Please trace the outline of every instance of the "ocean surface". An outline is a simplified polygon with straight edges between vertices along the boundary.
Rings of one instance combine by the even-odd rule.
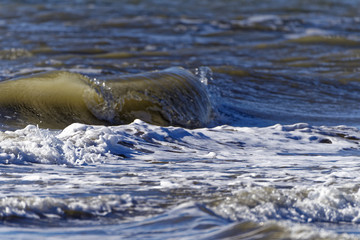
[[[360,1],[256,0],[195,0],[79,0],[73,1],[1,0],[0,8],[0,239],[337,239],[360,239]]]

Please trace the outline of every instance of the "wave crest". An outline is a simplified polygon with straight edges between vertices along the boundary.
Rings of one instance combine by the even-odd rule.
[[[36,124],[41,127],[52,128],[63,128],[74,122],[89,124],[113,125],[130,123],[135,119],[140,119],[152,124],[163,125],[174,125],[191,128],[202,127],[210,122],[212,107],[206,88],[192,73],[182,68],[170,68],[164,70],[123,76],[107,81],[92,80],[81,74],[61,71],[54,71],[8,81],[0,82],[0,122],[8,126],[21,127],[31,124]]]

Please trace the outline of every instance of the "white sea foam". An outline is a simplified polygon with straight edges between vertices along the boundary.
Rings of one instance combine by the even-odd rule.
[[[35,197],[8,197],[0,199],[0,218],[19,217],[35,219],[39,219],[44,215],[49,218],[56,218],[73,217],[77,218],[95,216],[105,216],[114,212],[127,211],[134,211],[135,206],[134,201],[129,195],[125,194],[121,196],[113,195],[100,196],[83,198],[73,198],[65,199],[46,197],[47,198]]]
[[[360,223],[360,193],[358,183],[360,179],[358,159],[359,152],[360,131],[356,128],[341,126],[336,127],[314,126],[303,123],[292,125],[277,125],[261,128],[222,126],[192,130],[176,127],[159,127],[136,120],[131,124],[111,127],[73,124],[61,131],[47,130],[31,126],[15,131],[0,132],[0,161],[14,170],[8,174],[5,167],[0,176],[0,181],[6,183],[1,186],[0,207],[0,216],[5,217],[16,216],[24,218],[37,218],[41,216],[58,218],[84,216],[99,216],[103,214],[136,214],[131,210],[127,213],[123,206],[152,214],[167,211],[166,207],[158,207],[165,204],[169,206],[185,200],[183,198],[168,200],[157,193],[172,191],[181,196],[186,192],[192,196],[192,202],[205,200],[204,204],[219,217],[233,221],[263,223],[269,224],[273,221],[284,222],[284,226],[316,224],[320,223],[333,224],[343,223],[356,225]],[[132,191],[148,193],[154,191],[155,198],[140,194],[141,198],[131,195]],[[122,198],[126,195],[113,195],[114,189],[121,189],[122,193],[127,192],[129,201]],[[95,193],[87,197],[73,197],[82,193]],[[127,205],[134,201],[138,202],[133,206]]]
[[[238,161],[243,160],[264,166],[270,163],[274,167],[289,163],[289,158],[296,165],[305,161],[309,165],[319,166],[330,163],[343,166],[343,160],[350,161],[359,151],[358,143],[360,138],[360,132],[355,128],[342,126],[336,127],[314,127],[303,123],[292,125],[276,125],[264,128],[254,128],[225,126],[191,130],[175,127],[160,127],[147,124],[137,119],[132,124],[120,126],[94,126],[75,123],[60,131],[40,129],[35,126],[30,125],[22,130],[0,132],[0,156],[3,163],[21,164],[32,163],[78,165],[106,162],[115,159],[155,159],[159,161],[166,160],[175,161],[190,157],[192,159],[220,159],[226,161],[218,163],[224,164],[230,161]],[[303,156],[308,156],[308,159],[321,159],[324,161],[315,161],[305,160]],[[334,161],[333,156],[340,160]]]
[[[36,163],[81,165],[90,163],[101,162],[106,157],[116,156],[118,154],[131,154],[130,150],[116,143],[122,138],[122,133],[117,133],[106,127],[96,127],[79,124],[73,124],[61,132],[41,129],[37,128],[36,126],[30,125],[23,129],[14,131],[7,131],[0,134],[1,147],[0,160],[4,163],[21,164],[32,163]]]

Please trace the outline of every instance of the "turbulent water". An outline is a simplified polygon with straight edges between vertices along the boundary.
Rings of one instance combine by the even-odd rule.
[[[113,1],[82,0],[72,1],[0,1],[0,239],[239,239],[360,239],[360,54],[360,1],[353,0],[291,1],[200,0],[196,1],[135,0]]]

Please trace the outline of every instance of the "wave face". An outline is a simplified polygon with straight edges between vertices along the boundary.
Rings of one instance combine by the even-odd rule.
[[[211,103],[205,87],[193,74],[183,68],[171,68],[163,71],[150,72],[139,74],[122,76],[118,78],[106,81],[93,80],[81,74],[62,71],[55,71],[38,74],[31,76],[7,81],[0,83],[0,121],[8,126],[20,127],[29,124],[35,124],[47,128],[63,128],[74,122],[90,124],[99,124],[112,125],[129,123],[136,119],[141,119],[149,123],[160,125],[174,125],[192,128],[203,126],[209,123],[211,114]]]

